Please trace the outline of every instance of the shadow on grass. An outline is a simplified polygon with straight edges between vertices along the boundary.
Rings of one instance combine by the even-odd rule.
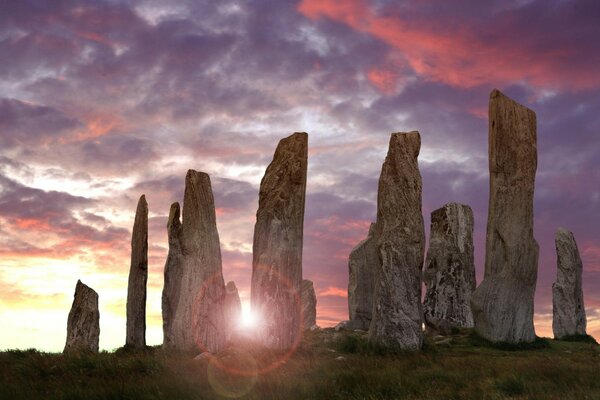
[[[536,336],[533,342],[512,343],[504,342],[493,342],[486,339],[477,334],[474,330],[469,335],[469,340],[470,344],[476,347],[485,347],[508,351],[536,350],[541,349],[547,349],[551,347],[548,339]]]
[[[592,336],[588,335],[569,335],[556,340],[559,340],[569,342],[580,342],[593,344],[598,345],[598,343]]]

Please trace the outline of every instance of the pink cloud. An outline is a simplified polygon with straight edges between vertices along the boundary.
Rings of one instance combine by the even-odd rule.
[[[329,296],[347,298],[347,290],[345,289],[330,286],[323,290],[319,291],[318,295],[321,296]]]

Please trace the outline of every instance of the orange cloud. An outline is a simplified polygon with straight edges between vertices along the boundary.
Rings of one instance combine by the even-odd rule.
[[[568,84],[569,88],[586,89],[593,85],[600,85],[600,75],[587,66],[578,66],[571,61],[576,50],[555,48],[545,49],[534,48],[525,41],[510,41],[498,35],[494,36],[491,40],[468,26],[449,32],[436,31],[437,25],[434,20],[429,24],[405,20],[397,16],[389,17],[378,16],[369,7],[365,0],[349,0],[342,2],[335,0],[303,0],[298,6],[298,11],[312,20],[323,17],[343,23],[358,31],[366,33],[386,43],[400,52],[414,71],[428,79],[460,87],[471,87],[482,84],[499,83],[511,83],[525,81],[535,86],[550,87],[560,87]],[[388,87],[380,84],[385,77],[372,72],[369,80],[385,93]]]
[[[398,73],[394,71],[388,69],[378,68],[371,68],[367,73],[367,79],[376,87],[382,92],[386,94],[392,94],[396,91],[398,79]]]
[[[347,290],[345,289],[331,286],[323,290],[318,293],[319,296],[329,296],[347,298]]]

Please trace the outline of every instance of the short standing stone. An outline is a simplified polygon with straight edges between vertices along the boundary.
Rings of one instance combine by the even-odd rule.
[[[316,323],[316,310],[317,300],[314,288],[313,282],[309,280],[302,280],[302,309],[303,329],[308,330],[312,328]]]
[[[227,327],[228,337],[231,337],[231,335],[237,326],[239,325],[242,313],[242,309],[241,302],[238,290],[234,281],[227,282],[226,289],[225,304],[224,308]]]
[[[388,153],[382,168],[378,187],[376,233],[381,261],[377,275],[372,319],[369,331],[369,341],[382,345],[407,350],[417,350],[422,347],[423,337],[422,325],[421,280],[425,242],[423,220],[421,208],[422,184],[417,160],[420,149],[420,134],[414,131],[409,133],[393,133],[390,139]]]
[[[370,227],[367,238],[362,241],[353,248],[349,256],[349,274],[348,295],[349,315],[350,321],[349,326],[354,329],[368,330],[372,319],[373,303],[377,270],[379,269],[379,255],[377,247],[377,240],[374,235],[375,233],[375,225],[373,222]]]
[[[493,342],[521,343],[535,341],[535,333],[533,321],[534,297],[538,265],[538,245],[533,236],[533,201],[535,178],[537,165],[536,116],[534,112],[494,90],[490,95],[489,112],[489,150],[490,192],[486,244],[485,277],[473,294],[471,302],[476,331],[484,338]]]
[[[424,282],[427,288],[423,307],[424,317],[426,325],[440,331],[448,332],[442,328],[442,321],[446,321],[451,327],[470,328],[474,325],[470,302],[472,294],[476,287],[473,245],[473,212],[469,206],[455,203],[450,203],[431,213],[431,230],[429,248],[427,254],[424,271]]]
[[[167,226],[169,250],[164,270],[164,285],[162,295],[163,336],[163,343],[166,348],[174,347],[173,336],[173,322],[179,301],[182,278],[183,251],[181,242],[182,228],[180,221],[180,204],[176,202],[171,205]]]
[[[98,353],[99,348],[99,337],[100,331],[99,320],[98,295],[95,291],[78,280],[75,291],[73,304],[68,316],[66,345],[63,353],[86,352]]]
[[[148,206],[144,195],[142,195],[138,202],[132,234],[131,247],[131,261],[129,275],[127,299],[127,305],[126,346],[134,348],[145,348],[146,314],[146,301],[148,270]]]
[[[572,233],[560,227],[556,233],[556,237],[555,241],[557,254],[557,281],[552,285],[553,299],[553,332],[555,338],[560,339],[567,336],[582,335],[586,335],[586,317],[583,298],[582,283],[582,272],[583,266],[575,239]]]
[[[295,133],[279,142],[272,161],[268,167],[260,184],[259,203],[254,231],[251,299],[253,311],[258,313],[261,321],[259,336],[265,346],[276,349],[289,349],[299,342],[302,330],[301,309],[302,259],[304,213],[307,170],[308,135],[304,133]]]

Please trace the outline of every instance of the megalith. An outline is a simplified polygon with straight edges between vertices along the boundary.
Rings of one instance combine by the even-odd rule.
[[[379,269],[379,255],[375,235],[375,224],[372,222],[367,237],[354,247],[349,256],[349,277],[348,292],[349,322],[348,326],[352,329],[368,330],[371,322],[373,309],[373,302],[377,270]]]
[[[73,303],[68,316],[67,327],[67,335],[64,353],[69,353],[86,352],[97,353],[99,349],[99,337],[100,331],[99,320],[98,295],[95,291],[78,280],[76,286]]]

